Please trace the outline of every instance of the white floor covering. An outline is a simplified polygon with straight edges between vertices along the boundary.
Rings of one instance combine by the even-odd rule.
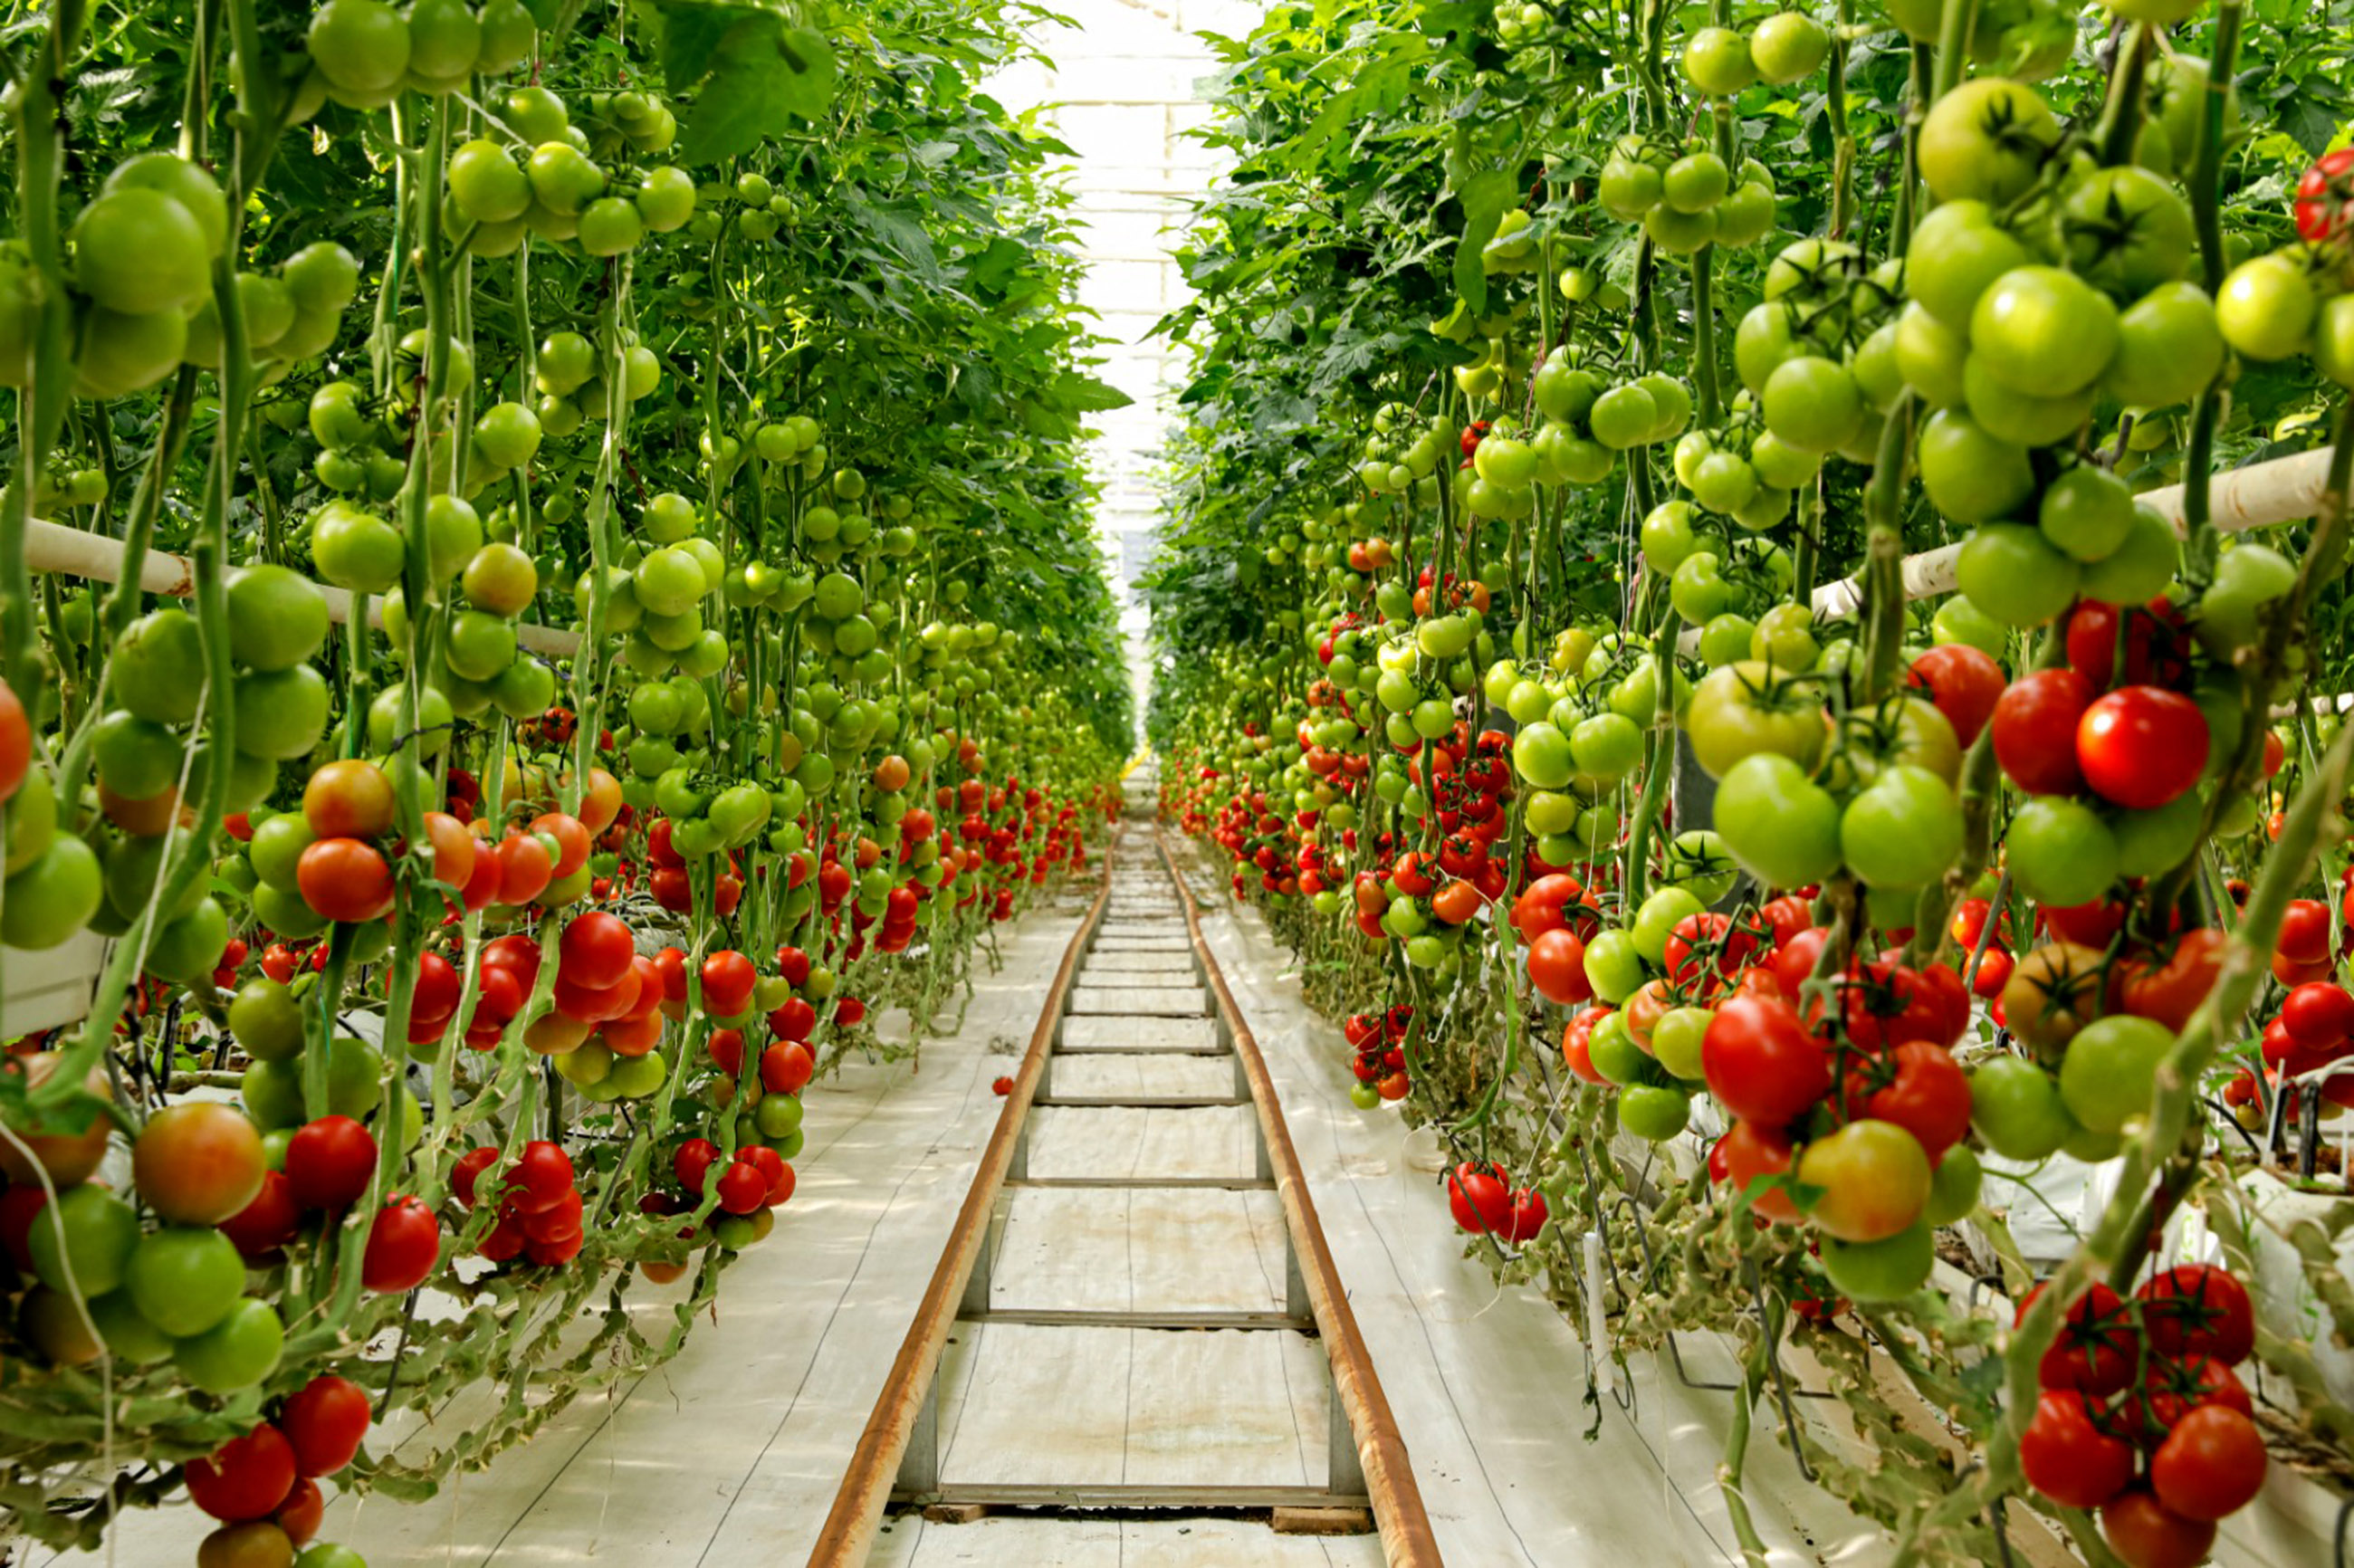
[[[1150,1188],[1092,1190],[1031,1188],[1012,1192],[991,1281],[991,1307],[1054,1310],[1182,1311],[1279,1311],[1284,1308],[1286,1242],[1278,1202],[1271,1191]]]

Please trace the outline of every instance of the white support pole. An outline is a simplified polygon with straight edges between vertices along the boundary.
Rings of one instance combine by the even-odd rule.
[[[121,581],[125,546],[110,537],[37,519],[29,521],[26,549],[27,567],[32,571],[61,574],[109,583]],[[144,591],[173,598],[189,598],[194,592],[193,564],[185,557],[150,548],[143,559],[140,587]],[[569,657],[578,650],[578,633],[525,622],[516,627],[518,645],[522,650],[553,658]],[[332,622],[348,622],[353,595],[331,585],[315,585],[325,601]],[[383,599],[370,595],[367,607],[368,625],[380,630],[383,626]]]
[[[2318,507],[2334,449],[2326,448],[2216,474],[2210,487],[2214,525],[2225,532],[2240,532],[2311,517]],[[1902,567],[1908,600],[1937,597],[1955,591],[1958,545],[1906,556]],[[1816,589],[1811,603],[1817,614],[1833,616],[1852,612],[1861,602],[1861,580],[1848,577]],[[2152,490],[2137,500],[2158,512],[2179,536],[2186,533],[2183,486],[2176,485]]]

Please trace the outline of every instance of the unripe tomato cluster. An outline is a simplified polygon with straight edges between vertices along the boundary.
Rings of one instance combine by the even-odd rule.
[[[478,10],[461,0],[415,0],[405,14],[381,0],[329,0],[312,15],[306,46],[314,69],[298,93],[292,119],[307,120],[327,99],[362,111],[385,108],[404,90],[439,97],[461,90],[475,74],[500,75],[532,57],[537,43],[537,25],[523,0],[487,0]]]
[[[633,251],[647,233],[665,233],[684,227],[695,209],[696,185],[685,170],[663,164],[645,170],[628,195],[611,194],[618,183],[609,166],[593,160],[631,150],[648,154],[664,150],[675,137],[676,123],[668,108],[636,90],[598,95],[589,101],[590,129],[576,127],[565,101],[546,89],[532,85],[508,93],[497,129],[514,144],[513,148],[485,135],[453,149],[445,173],[452,227],[465,228],[467,249],[486,258],[513,254],[527,232],[547,241],[576,243],[584,255],[603,258]]]
[[[72,223],[73,281],[80,306],[74,392],[87,398],[116,398],[150,387],[183,365],[217,369],[221,357],[221,327],[214,285],[214,265],[226,252],[229,225],[225,196],[211,172],[175,154],[151,151],[122,161]],[[321,240],[298,249],[269,271],[235,271],[231,279],[249,352],[267,380],[283,376],[295,362],[316,356],[334,341],[358,283],[358,264],[339,244]],[[40,291],[19,253],[0,253],[0,385],[28,386],[37,336]]]
[[[1685,255],[1710,245],[1735,248],[1755,244],[1774,228],[1776,202],[1772,175],[1761,160],[1745,160],[1736,175],[1714,148],[1630,134],[1618,141],[1603,164],[1596,183],[1596,199],[1611,217],[1641,225],[1644,233],[1660,250]]]

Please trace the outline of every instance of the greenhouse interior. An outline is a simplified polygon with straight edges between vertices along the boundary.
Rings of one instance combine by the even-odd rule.
[[[2354,0],[32,0],[0,28],[0,1568],[2326,1568],[2354,1547]]]

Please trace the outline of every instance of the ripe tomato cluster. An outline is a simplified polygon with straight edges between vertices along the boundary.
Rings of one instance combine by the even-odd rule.
[[[1396,1002],[1376,1013],[1354,1013],[1345,1022],[1343,1033],[1352,1053],[1351,1067],[1354,1081],[1350,1091],[1352,1102],[1361,1109],[1372,1109],[1383,1103],[1402,1100],[1413,1086],[1405,1053],[1416,1011],[1410,1003]]]
[[[1463,1161],[1447,1172],[1446,1185],[1450,1211],[1459,1229],[1475,1236],[1486,1236],[1514,1247],[1534,1240],[1550,1218],[1547,1199],[1532,1187],[1512,1187],[1504,1168],[1487,1161]]]
[[[275,1414],[207,1456],[189,1462],[183,1472],[191,1499],[201,1511],[221,1523],[199,1546],[200,1563],[286,1563],[313,1540],[323,1520],[324,1498],[318,1482],[342,1472],[355,1457],[372,1422],[370,1401],[361,1386],[339,1375],[323,1372],[280,1402]],[[335,1568],[358,1559],[333,1548],[330,1552],[305,1552],[305,1558]]]
[[[2212,1265],[2184,1265],[2157,1273],[2126,1299],[2097,1282],[2065,1307],[2061,1331],[2037,1369],[2041,1393],[2020,1441],[2020,1458],[2028,1481],[2041,1495],[2065,1507],[2098,1510],[2108,1543],[2131,1568],[2187,1568],[2206,1559],[2219,1522],[2248,1505],[2262,1487],[2269,1461],[2248,1391],[2233,1370],[2253,1354],[2255,1338],[2253,1307],[2244,1286],[2226,1270]],[[2022,1318],[2046,1287],[2040,1286],[2020,1304]]]
[[[504,1157],[497,1146],[477,1146],[460,1158],[452,1171],[451,1190],[461,1204],[472,1211],[489,1203],[495,1223],[476,1241],[474,1255],[502,1265],[520,1257],[534,1266],[553,1267],[570,1262],[580,1251],[584,1239],[585,1208],[572,1161],[559,1143],[533,1139],[499,1171],[493,1184],[486,1190],[482,1180]]]

